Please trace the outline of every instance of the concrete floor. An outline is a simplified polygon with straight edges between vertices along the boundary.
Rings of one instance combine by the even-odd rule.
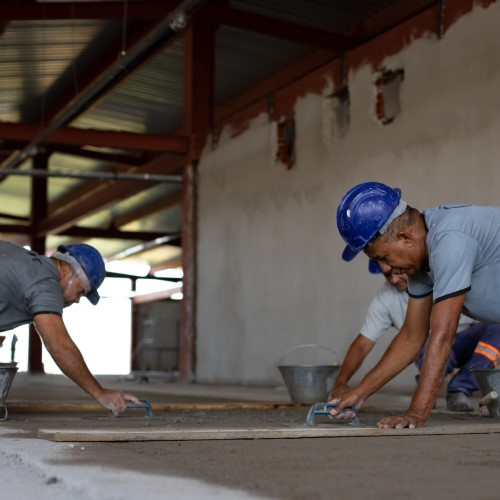
[[[339,496],[357,499],[495,499],[499,498],[498,473],[500,462],[500,421],[478,414],[454,414],[444,410],[444,401],[440,400],[425,428],[453,428],[459,426],[467,434],[425,435],[410,431],[402,436],[242,440],[126,442],[113,443],[91,442],[54,442],[37,438],[39,428],[63,429],[68,428],[150,428],[261,427],[278,428],[301,425],[305,420],[309,406],[291,406],[285,388],[249,388],[172,383],[157,378],[144,383],[117,377],[102,377],[102,384],[132,393],[151,402],[155,410],[153,419],[145,419],[140,410],[130,410],[122,417],[112,419],[72,383],[59,376],[30,376],[21,373],[16,376],[7,400],[9,418],[0,424],[0,478],[3,498],[11,498],[115,500],[139,497],[143,500],[190,498],[246,499],[255,498],[299,499],[328,499]],[[383,415],[406,409],[411,395],[379,392],[366,403],[360,414],[363,425],[374,426]],[[488,434],[473,434],[486,425],[493,429]]]

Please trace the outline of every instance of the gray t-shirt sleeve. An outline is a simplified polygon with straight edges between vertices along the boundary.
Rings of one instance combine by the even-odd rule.
[[[429,264],[433,272],[434,283],[433,296],[434,303],[438,302],[447,298],[462,294],[468,292],[471,287],[471,280],[473,267],[479,250],[477,240],[466,234],[460,231],[445,231],[439,235],[439,238],[433,246],[429,259]]]
[[[17,271],[22,289],[22,296],[26,309],[30,312],[32,316],[43,313],[50,313],[62,315],[64,306],[64,301],[57,271],[53,263],[48,258],[28,253],[27,260],[18,267]]]
[[[383,288],[379,290],[372,300],[365,316],[364,322],[361,328],[360,333],[371,341],[375,342],[392,326],[399,329],[403,323],[406,310],[407,296],[406,292],[398,292],[390,284],[385,284]]]
[[[26,306],[30,311],[33,316],[39,314],[48,313],[62,315],[64,304],[59,283],[54,279],[45,278],[44,280],[36,282],[24,291],[24,298]]]

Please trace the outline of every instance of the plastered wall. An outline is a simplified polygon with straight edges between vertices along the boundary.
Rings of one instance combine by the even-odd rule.
[[[334,350],[342,357],[361,326],[367,305],[384,278],[368,274],[366,256],[361,256],[351,263],[345,263],[339,258],[344,245],[336,230],[335,210],[344,192],[359,181],[376,180],[402,188],[405,201],[418,208],[456,201],[483,204],[500,204],[500,36],[500,6],[497,2],[477,4],[457,1],[466,5],[447,27],[442,40],[425,28],[429,13],[386,36],[401,37],[401,47],[380,58],[385,40],[377,40],[349,55],[350,124],[343,138],[332,136],[324,101],[338,87],[333,66],[306,78],[292,105],[296,123],[296,164],[288,170],[273,158],[276,150],[276,119],[264,110],[249,119],[245,131],[236,134],[234,124],[226,124],[216,145],[208,144],[199,166],[197,319],[197,360],[196,371],[197,381],[268,385],[282,383],[275,365],[289,348],[302,344],[319,344]],[[381,68],[405,70],[399,97],[402,112],[388,125],[380,125],[375,116],[375,81]],[[389,384],[394,388],[413,388],[415,370],[411,367]],[[368,358],[361,375],[375,362],[395,332],[390,333]],[[329,354],[318,348],[317,361],[330,360]],[[287,361],[301,362],[296,350]],[[304,354],[310,362],[311,349]]]

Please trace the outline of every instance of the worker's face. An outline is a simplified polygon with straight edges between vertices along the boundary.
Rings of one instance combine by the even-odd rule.
[[[75,303],[78,303],[82,297],[86,295],[86,291],[84,287],[81,279],[76,273],[72,273],[66,281],[62,284],[62,288],[64,301],[64,307],[68,307]]]
[[[391,271],[383,274],[389,284],[390,284],[399,291],[403,292],[407,291],[408,287],[407,281],[407,277],[406,273],[395,273]]]
[[[411,275],[416,273],[421,267],[423,263],[423,258],[418,251],[417,247],[411,239],[405,238],[399,238],[390,242],[384,242],[383,238],[379,238],[363,249],[369,258],[377,261],[384,275],[392,274],[394,280],[399,275]]]

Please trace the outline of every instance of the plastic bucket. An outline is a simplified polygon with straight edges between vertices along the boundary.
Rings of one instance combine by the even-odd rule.
[[[281,364],[277,366],[280,372],[290,397],[293,402],[298,403],[311,404],[319,402],[325,402],[331,392],[336,375],[340,367],[339,362],[329,364],[320,364],[316,365],[304,364]],[[312,344],[307,344],[294,347],[286,352],[282,357],[293,350],[306,347],[312,347],[326,349],[335,355],[334,351],[323,347]]]
[[[493,418],[500,419],[500,402],[499,398],[500,392],[500,370],[492,369],[473,369],[472,371],[478,383],[483,398],[481,401],[485,400],[489,415]],[[490,397],[491,394],[497,397]],[[483,405],[480,401],[480,407]]]
[[[18,369],[16,364],[18,363],[12,362],[10,363],[0,363],[0,409],[3,409],[4,413],[3,417],[0,416],[0,420],[5,420],[7,417],[7,409],[5,403],[8,394],[13,380]]]

